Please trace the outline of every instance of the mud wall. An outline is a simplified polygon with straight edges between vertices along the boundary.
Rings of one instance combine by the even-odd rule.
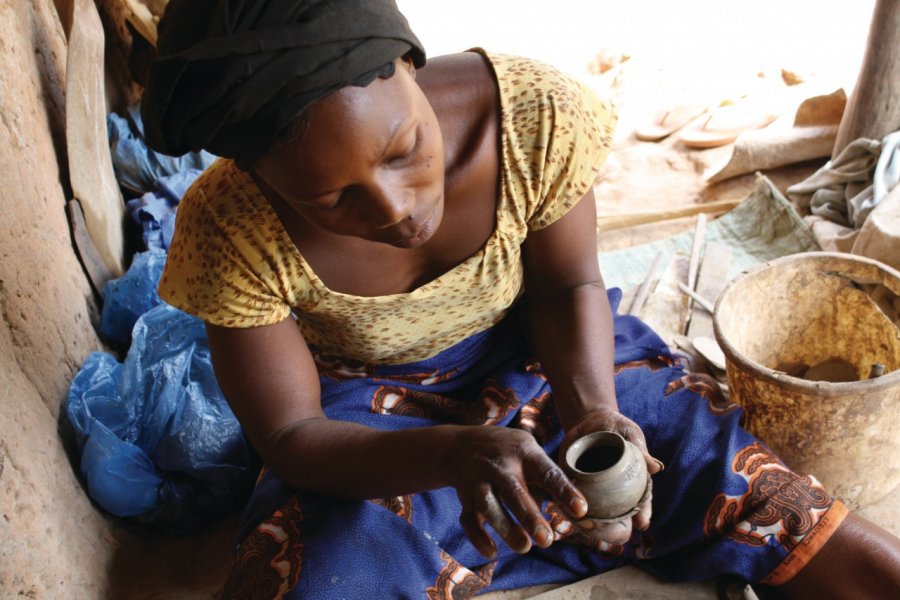
[[[70,380],[90,351],[101,348],[90,321],[97,314],[91,290],[73,248],[64,205],[69,196],[65,149],[64,96],[66,37],[53,0],[0,0],[0,237],[0,597],[95,598],[107,596],[107,572],[116,548],[106,520],[93,508],[77,481],[58,432],[59,414]]]

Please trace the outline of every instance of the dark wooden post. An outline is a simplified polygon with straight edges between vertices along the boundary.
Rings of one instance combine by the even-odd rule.
[[[861,137],[880,139],[890,133],[900,129],[900,0],[877,0],[873,15],[865,54],[856,85],[851,94],[841,121],[831,157],[837,156],[851,141]]]

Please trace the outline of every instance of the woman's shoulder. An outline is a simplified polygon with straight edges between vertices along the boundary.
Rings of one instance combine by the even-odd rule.
[[[580,90],[582,86],[579,80],[552,65],[541,60],[517,55],[493,52],[479,47],[475,47],[467,51],[430,58],[426,66],[419,71],[420,83],[428,89],[440,94],[459,97],[464,91],[467,98],[477,98],[483,95],[496,96],[498,86],[521,87],[543,89],[557,89],[561,91],[572,89]]]
[[[521,220],[519,224],[533,230],[545,227],[567,212],[589,189],[610,148],[616,120],[615,111],[611,103],[597,95],[582,81],[543,61],[519,56],[491,53],[479,50],[488,60],[496,75],[501,117],[505,183],[510,189],[509,198]]]
[[[440,122],[446,148],[452,166],[455,161],[466,162],[466,152],[471,150],[491,128],[491,121],[495,123],[498,111],[496,79],[489,62],[481,55],[470,51],[431,58],[426,66],[417,73],[417,80]]]
[[[224,216],[237,216],[231,213],[254,212],[258,211],[260,201],[264,200],[250,175],[238,168],[231,159],[219,158],[202,173],[184,195],[183,204],[192,205],[203,203],[212,213]]]
[[[610,101],[597,95],[580,79],[550,64],[537,59],[476,49],[486,58],[495,73],[501,104],[509,115],[523,113],[537,119],[546,118],[551,107],[555,112],[576,114],[605,124],[615,122],[615,110]]]
[[[290,306],[301,304],[305,290],[295,282],[302,281],[298,266],[283,256],[292,256],[283,249],[284,239],[249,175],[235,166],[231,160],[219,159],[203,172],[185,194],[178,207],[175,232],[159,287],[160,296],[169,303],[210,323],[230,327],[243,327],[273,324],[286,317]]]
[[[505,108],[535,108],[539,99],[556,98],[563,102],[567,101],[592,105],[598,102],[610,109],[609,104],[599,98],[579,79],[541,60],[516,55],[492,52],[477,47],[465,52],[440,56],[429,60],[428,64],[420,72],[419,81],[436,110],[440,112],[454,108],[465,111],[470,115],[495,108],[498,101]]]
[[[576,82],[571,77],[549,63],[533,58],[519,55],[490,51],[480,47],[474,47],[469,52],[482,56],[490,65],[498,81],[502,82],[508,80],[515,85],[522,85],[533,87],[544,80],[568,85]]]
[[[286,254],[290,256],[290,244],[276,215],[257,187],[250,174],[240,169],[229,159],[220,158],[204,171],[186,192],[177,209],[175,239],[190,240],[194,248],[194,253],[204,257],[212,264],[217,263],[225,255],[241,255],[249,264],[262,265],[271,263],[271,257]]]

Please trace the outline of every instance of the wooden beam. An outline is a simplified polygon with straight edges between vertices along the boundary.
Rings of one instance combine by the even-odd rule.
[[[598,216],[598,232],[605,232],[645,224],[694,216],[700,214],[718,214],[726,212],[736,207],[742,201],[736,200],[729,200],[702,204],[697,204],[673,209],[604,215]]]
[[[888,134],[900,129],[900,31],[900,0],[877,0],[873,15],[865,54],[856,85],[851,94],[840,124],[831,158],[836,157],[850,142],[862,137],[880,140]]]

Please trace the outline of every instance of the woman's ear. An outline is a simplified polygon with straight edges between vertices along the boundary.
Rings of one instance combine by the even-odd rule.
[[[415,80],[416,74],[416,68],[410,55],[406,55],[401,58],[407,70]]]

